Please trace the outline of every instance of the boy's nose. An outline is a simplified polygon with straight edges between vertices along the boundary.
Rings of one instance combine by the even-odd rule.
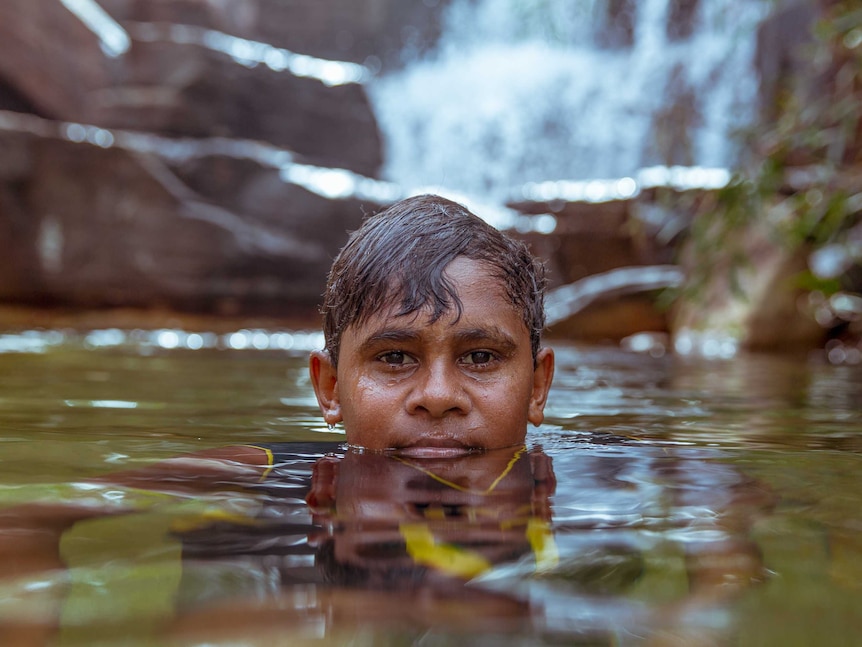
[[[406,404],[409,413],[414,414],[426,413],[433,417],[442,417],[452,414],[465,414],[469,412],[470,404],[469,397],[462,387],[458,378],[456,367],[449,367],[443,362],[437,362],[423,368],[418,376],[418,382],[408,397]]]

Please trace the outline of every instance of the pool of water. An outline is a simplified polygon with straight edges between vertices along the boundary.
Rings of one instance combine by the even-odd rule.
[[[862,633],[862,366],[829,364],[820,357],[747,356],[711,361],[557,343],[558,369],[545,424],[528,435],[528,447],[449,461],[410,461],[344,451],[339,430],[329,431],[320,418],[305,371],[304,344],[227,343],[159,344],[122,335],[111,343],[41,333],[0,340],[0,529],[0,644],[7,645],[642,645],[852,645]],[[260,481],[229,477],[169,480],[147,485],[119,476],[192,451],[246,444],[271,447],[280,463]]]

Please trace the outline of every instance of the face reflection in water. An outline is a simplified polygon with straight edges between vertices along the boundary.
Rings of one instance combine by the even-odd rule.
[[[622,628],[685,627],[692,614],[713,613],[763,579],[763,568],[749,534],[753,522],[773,505],[768,491],[702,452],[639,446],[619,437],[605,437],[551,457],[539,448],[513,447],[442,459],[353,450],[324,456],[314,463],[311,486],[306,497],[314,528],[307,537],[307,546],[314,551],[315,583],[313,602],[296,602],[297,589],[283,578],[282,593],[270,602],[234,600],[218,614],[242,623],[288,622],[286,604],[294,614],[312,609],[327,619],[328,631],[397,625],[475,632],[535,632],[538,626],[577,632],[596,640]],[[183,623],[201,633],[215,621],[212,615],[186,617]],[[714,631],[707,615],[695,621],[689,637]],[[558,461],[562,467],[567,489],[557,492]]]
[[[326,530],[310,541],[317,545],[321,565],[334,583],[397,589],[465,581],[486,572],[495,564],[531,555],[539,569],[554,566],[557,558],[550,529],[550,501],[555,485],[550,458],[540,451],[521,446],[451,458],[421,458],[378,453],[349,452],[342,458],[323,458],[315,466],[311,493],[308,498],[316,521]]]

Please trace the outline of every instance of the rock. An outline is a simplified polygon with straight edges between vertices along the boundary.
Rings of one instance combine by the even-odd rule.
[[[780,105],[787,97],[797,92],[808,93],[812,90],[811,63],[809,59],[810,49],[813,42],[813,28],[822,10],[809,0],[792,0],[771,13],[758,28],[755,63],[760,81],[758,88],[761,116],[765,124],[780,117]]]
[[[209,197],[187,186],[164,158],[114,146],[108,148],[20,130],[0,130],[0,146],[5,152],[0,170],[0,251],[6,260],[0,268],[0,299],[85,306],[163,306],[186,310],[242,312],[277,314],[316,309],[332,257],[346,240],[348,229],[356,228],[364,214],[379,207],[352,200],[328,200],[281,180],[276,170],[248,161],[201,157],[195,162],[198,173],[214,174],[237,198],[220,204],[214,191]],[[191,162],[175,162],[177,170],[193,181]],[[204,190],[214,185],[191,181]]]
[[[260,64],[242,64],[220,49],[230,49],[229,42],[222,47],[207,40],[205,32],[172,31],[170,25],[129,27],[128,32],[114,24],[119,33],[130,39],[130,49],[114,57],[107,55],[98,36],[59,2],[10,1],[7,18],[0,27],[0,75],[12,89],[0,93],[17,99],[14,103],[35,106],[37,114],[55,119],[113,128],[148,130],[162,134],[236,137],[266,141],[299,152],[320,165],[347,168],[366,175],[376,176],[382,162],[381,142],[375,118],[361,83],[328,86],[316,78],[307,78]],[[201,10],[210,3],[156,2],[167,18],[184,19],[189,7],[199,5]]]
[[[107,22],[128,48],[113,48],[63,3],[9,0],[7,17],[0,26],[0,106],[21,114],[0,112],[0,175],[0,300],[77,306],[136,306],[239,313],[316,309],[331,259],[364,215],[381,206],[353,199],[328,199],[282,179],[277,165],[248,152],[260,147],[284,159],[376,176],[383,156],[380,135],[363,85],[357,82],[334,83],[331,76],[293,73],[283,65],[288,55],[265,43],[240,43],[274,55],[269,65],[240,56],[225,33],[257,39],[275,34],[287,24],[272,20],[284,3],[177,0],[107,0],[101,3],[122,23]],[[351,14],[367,4],[325,0],[314,4],[319,36],[325,39],[327,7],[343,6]],[[149,138],[155,145],[137,146]]]
[[[14,94],[28,105],[33,105],[39,115],[75,121],[86,120],[88,102],[92,92],[110,86],[112,82],[111,62],[102,49],[98,37],[60,3],[28,0],[7,0],[4,4],[4,18],[0,23],[0,85],[7,85],[13,90],[6,90],[1,94]]]
[[[428,0],[421,2],[406,2],[398,0],[244,0],[238,3],[234,0],[102,0],[101,5],[120,23],[139,22],[161,22],[199,26],[282,47],[295,52],[332,60],[350,61],[389,69],[402,66],[406,58],[426,51],[436,43],[440,35],[442,10],[449,0]]]
[[[693,297],[678,300],[671,316],[672,333],[678,348],[682,339],[695,350],[704,343],[726,342],[748,350],[784,351],[821,347],[827,333],[805,306],[805,292],[796,282],[799,274],[806,269],[810,249],[804,246],[793,249],[776,244],[762,228],[750,227],[738,232],[734,242],[740,255],[725,253],[722,267],[713,267],[706,285]],[[699,262],[689,245],[683,258],[683,268]]]
[[[669,328],[666,313],[656,305],[656,292],[665,284],[649,286],[635,285],[636,281],[625,280],[623,286],[612,278],[639,266],[649,271],[670,261],[671,249],[655,242],[656,231],[646,226],[636,226],[638,210],[643,207],[637,199],[622,199],[596,203],[571,201],[520,202],[510,205],[522,214],[535,216],[552,212],[556,219],[556,229],[550,235],[534,232],[518,234],[545,263],[549,273],[548,320],[550,337],[597,341],[616,340],[644,331],[666,332]],[[604,275],[610,278],[606,288],[599,285]],[[576,293],[575,299],[569,298],[570,291]]]
[[[382,162],[382,145],[375,118],[363,87],[355,82],[329,88],[318,79],[298,77],[286,71],[275,71],[262,64],[251,68],[239,64],[225,54],[194,45],[162,41],[150,43],[137,41],[124,62],[124,80],[95,94],[89,106],[89,122],[103,127],[140,130],[162,134],[201,137],[215,136],[263,141],[302,154],[316,165],[344,168],[372,177],[377,175]]]
[[[618,342],[632,335],[648,332],[655,333],[663,333],[669,330],[667,317],[665,313],[656,307],[656,301],[653,295],[630,295],[594,303],[568,318],[550,327],[547,336],[551,339],[563,339],[594,342]]]
[[[631,226],[631,218],[634,200],[615,200],[600,203],[580,202],[560,202],[553,204],[541,202],[515,202],[511,206],[521,213],[532,215],[552,212],[558,222],[551,236],[531,233],[524,236],[538,256],[546,260],[552,287],[571,283],[592,274],[604,272],[615,268],[636,265],[648,265],[662,262],[657,254],[653,253],[638,234]]]

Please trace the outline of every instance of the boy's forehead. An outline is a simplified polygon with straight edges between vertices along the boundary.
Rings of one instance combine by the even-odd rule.
[[[457,297],[457,302],[448,294],[433,294],[425,291],[427,286],[420,287],[404,277],[391,277],[383,294],[382,307],[367,305],[365,311],[345,327],[344,332],[355,341],[374,336],[391,334],[395,331],[420,330],[438,323],[453,328],[466,325],[476,330],[483,329],[491,331],[510,330],[515,337],[520,337],[521,327],[528,337],[529,332],[523,318],[523,314],[510,298],[507,284],[500,276],[496,267],[489,263],[460,256],[452,260],[444,270],[445,281]]]
[[[435,319],[432,307],[427,304],[416,310],[401,314],[402,304],[400,299],[382,309],[369,313],[364,317],[348,326],[345,332],[350,332],[356,337],[366,337],[397,330],[422,329],[435,323]],[[441,321],[453,326],[458,320],[458,312],[454,304],[450,304],[436,321]]]
[[[427,304],[414,311],[403,313],[401,303],[397,302],[373,313],[349,325],[345,331],[358,343],[371,338],[382,340],[388,338],[393,341],[403,337],[421,336],[432,327],[452,330],[452,334],[477,338],[492,338],[509,339],[514,344],[529,343],[529,332],[517,309],[511,304],[498,304],[494,307],[488,307],[472,308],[469,299],[462,299],[462,311],[454,303],[450,303],[442,313],[436,316],[431,305]]]

